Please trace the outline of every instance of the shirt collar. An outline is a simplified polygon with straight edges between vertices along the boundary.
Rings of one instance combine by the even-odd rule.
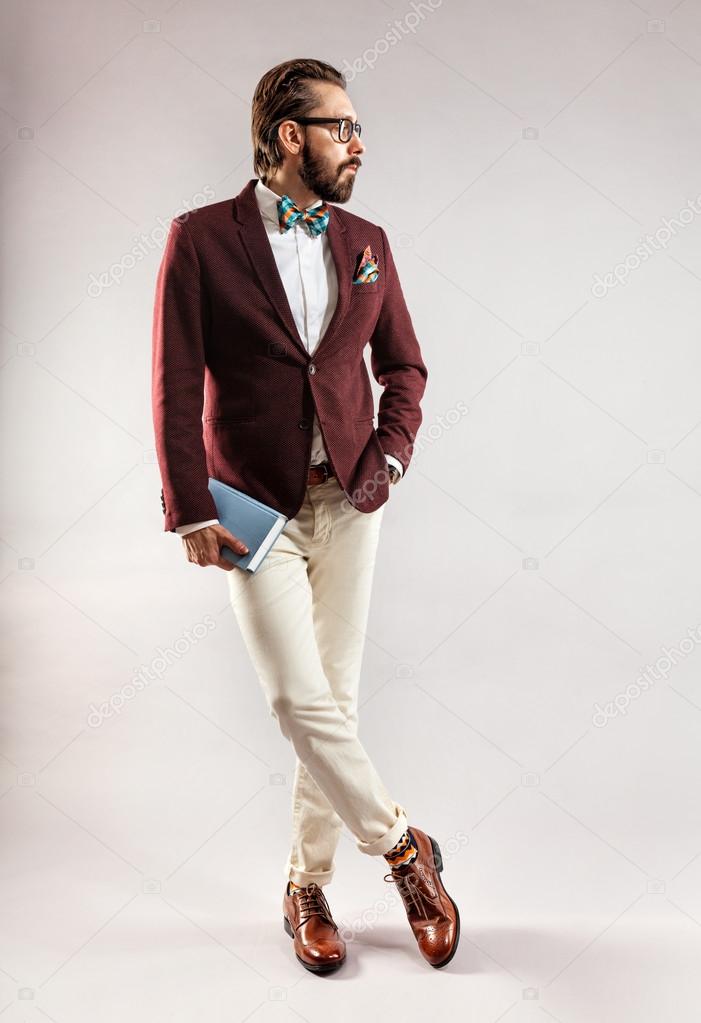
[[[263,183],[259,178],[255,187],[255,196],[262,216],[279,226],[279,221],[277,209],[277,204],[281,197],[275,192]],[[314,208],[322,203],[322,199],[319,199],[305,209],[309,210]]]

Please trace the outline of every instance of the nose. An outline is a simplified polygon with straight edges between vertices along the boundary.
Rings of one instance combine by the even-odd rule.
[[[354,133],[352,138],[348,145],[349,155],[359,155],[365,152],[365,146],[359,137]]]

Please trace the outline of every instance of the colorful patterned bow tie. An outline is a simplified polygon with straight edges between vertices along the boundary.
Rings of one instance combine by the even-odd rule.
[[[280,231],[285,232],[301,219],[307,224],[310,234],[316,236],[322,233],[327,229],[329,218],[329,206],[324,202],[310,210],[300,210],[290,197],[285,194],[277,203]]]

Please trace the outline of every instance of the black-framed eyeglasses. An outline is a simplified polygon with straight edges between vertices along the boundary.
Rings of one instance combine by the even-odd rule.
[[[296,123],[305,124],[335,124],[337,128],[338,137],[333,136],[335,141],[346,143],[350,140],[354,131],[359,138],[361,134],[361,126],[359,122],[354,122],[349,118],[298,117],[293,119]]]

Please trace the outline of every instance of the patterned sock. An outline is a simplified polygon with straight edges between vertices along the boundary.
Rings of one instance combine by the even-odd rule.
[[[303,886],[298,885],[290,879],[289,882],[289,887],[288,891],[290,895],[291,894],[296,890],[300,890]]]
[[[409,829],[404,833],[394,847],[384,854],[383,854],[388,863],[393,867],[403,866],[413,862],[418,855],[419,850],[415,840]]]

